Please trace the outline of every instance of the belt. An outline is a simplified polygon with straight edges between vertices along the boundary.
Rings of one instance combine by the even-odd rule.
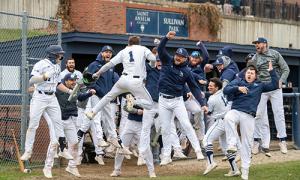
[[[250,116],[256,117],[256,113],[252,112],[247,112],[247,114],[252,115]]]
[[[55,92],[50,92],[38,91],[39,95],[40,94],[53,95],[54,93]]]
[[[136,78],[140,78],[140,76],[134,75],[131,77]],[[125,73],[123,73],[121,74],[127,76],[129,74]]]
[[[175,96],[170,95],[160,94],[160,95],[160,96],[166,99],[173,99],[177,97]]]

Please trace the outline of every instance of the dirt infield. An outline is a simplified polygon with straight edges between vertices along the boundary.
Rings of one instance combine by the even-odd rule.
[[[82,175],[82,179],[136,179],[139,177],[147,177],[148,175],[145,166],[136,166],[137,159],[135,158],[129,160],[125,160],[123,163],[122,174],[121,178],[112,178],[109,176],[113,169],[113,159],[105,159],[106,166],[100,166],[96,164],[84,164],[79,167],[80,174]],[[194,158],[189,160],[185,160],[175,161],[170,165],[161,167],[162,166],[156,166],[156,172],[157,176],[167,176],[200,175],[204,171],[206,160],[196,161]],[[284,155],[279,151],[272,151],[272,157],[267,157],[261,153],[252,157],[252,164],[266,164],[271,163],[291,161],[300,160],[300,150],[289,150],[288,154]],[[64,167],[59,168],[55,168],[53,171],[54,179],[63,179],[65,180],[74,179],[74,177],[65,172]],[[221,156],[215,158],[218,165],[218,169],[228,169],[228,162],[221,162]],[[43,175],[38,177],[27,177],[26,179],[44,179]],[[41,169],[36,169],[33,171],[41,171]]]

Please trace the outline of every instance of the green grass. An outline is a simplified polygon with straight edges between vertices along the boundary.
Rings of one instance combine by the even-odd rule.
[[[262,165],[256,165],[251,167],[250,170],[249,179],[259,180],[263,179],[264,180],[300,180],[300,161],[291,161],[293,162],[277,163]],[[200,180],[198,179],[205,180],[212,180],[210,179],[219,180],[223,180],[240,179],[240,177],[228,178],[224,177],[222,174],[227,173],[227,169],[217,169],[206,176],[200,175],[200,171],[198,176],[194,176],[196,175],[190,176],[189,175],[183,176],[166,176],[157,178],[157,180]],[[31,173],[30,176],[27,174],[21,173],[17,170],[10,170],[3,172],[0,171],[0,180],[7,180],[24,179],[22,178],[30,179],[30,177],[43,177],[42,171],[36,170]],[[150,179],[148,178],[119,178],[122,179]],[[176,172],[173,173],[176,174]],[[55,172],[54,175],[55,177]]]
[[[15,40],[21,39],[22,32],[21,29],[0,29],[0,42],[10,41]],[[27,38],[37,36],[48,35],[49,33],[39,30],[29,30],[27,34]]]

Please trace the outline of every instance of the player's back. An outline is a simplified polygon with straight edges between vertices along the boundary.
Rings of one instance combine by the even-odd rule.
[[[125,74],[125,73],[129,75],[142,76],[140,77],[145,78],[146,76],[146,71],[145,62],[147,57],[151,52],[149,49],[143,46],[139,45],[132,45],[127,47],[121,51],[121,58],[123,65],[124,71],[123,69],[123,74]]]

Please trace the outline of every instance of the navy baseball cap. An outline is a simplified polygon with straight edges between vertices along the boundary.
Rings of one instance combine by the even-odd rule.
[[[224,56],[218,58],[217,59],[213,64],[214,65],[219,65],[224,64],[224,62],[223,58]]]
[[[227,56],[231,58],[232,56],[232,47],[230,46],[226,46],[222,48],[218,51],[217,58],[223,56]]]
[[[114,53],[114,51],[112,47],[107,45],[105,46],[103,46],[101,52],[108,51],[112,51],[110,52]]]
[[[198,51],[193,51],[191,54],[192,57],[196,58],[200,58],[201,56],[200,52]]]
[[[263,37],[258,37],[258,39],[252,42],[252,44],[261,43],[268,43],[267,39]]]
[[[186,49],[184,48],[179,48],[176,50],[176,54],[183,56],[187,58],[189,55]]]
[[[156,57],[156,61],[160,61],[160,59],[158,55]]]
[[[76,74],[72,73],[67,73],[69,74],[66,74],[63,80],[65,81],[72,80],[76,80],[77,78]]]

